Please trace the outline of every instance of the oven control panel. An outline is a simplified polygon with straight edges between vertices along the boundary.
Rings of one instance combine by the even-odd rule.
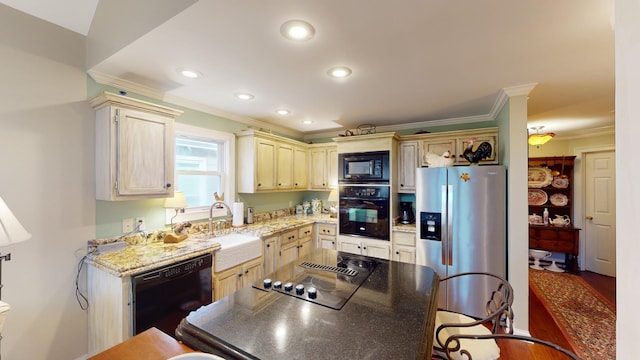
[[[347,198],[389,198],[389,186],[340,186],[340,197]]]

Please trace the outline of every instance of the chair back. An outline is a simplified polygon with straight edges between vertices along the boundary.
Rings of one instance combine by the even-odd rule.
[[[459,351],[461,347],[460,339],[466,338],[451,335],[509,334],[513,334],[513,323],[514,315],[512,310],[513,298],[513,287],[503,278],[494,274],[483,272],[466,272],[443,278],[441,282],[453,281],[464,278],[468,281],[475,278],[490,277],[497,285],[490,295],[489,299],[477,299],[485,303],[486,316],[479,319],[463,314],[449,312],[445,309],[438,311],[437,320],[441,322],[435,330],[434,350],[438,353],[448,353]]]
[[[505,344],[505,340],[516,341],[521,342],[520,347],[512,350],[509,357],[520,358],[531,358],[532,354],[537,358],[535,354],[539,354],[545,357],[549,356],[548,351],[542,352],[537,352],[531,348],[536,344],[541,345],[553,351],[564,355],[568,358],[575,360],[581,360],[576,354],[556,344],[537,338],[526,336],[510,334],[467,335],[463,334],[449,336],[445,344],[446,354],[446,359],[459,360],[462,356],[466,360],[474,360],[474,350],[455,348],[454,344],[465,344],[464,339],[480,341],[500,341],[500,343]],[[478,355],[476,359],[482,359],[485,357]],[[552,355],[554,359],[560,358]]]

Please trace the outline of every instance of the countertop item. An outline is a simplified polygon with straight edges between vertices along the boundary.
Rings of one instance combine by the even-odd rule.
[[[264,277],[273,280],[272,287],[279,280],[284,285],[302,272],[303,262],[332,267],[341,265],[340,256],[360,257],[377,263],[374,269],[339,310],[280,291],[258,289],[262,282],[245,287],[228,297],[199,309],[183,319],[176,332],[177,338],[192,348],[219,355],[227,359],[308,359],[427,358],[431,352],[439,278],[431,268],[406,263],[394,262],[339,252],[328,249],[315,249],[311,254],[284,266],[274,273]],[[318,282],[317,299],[321,298],[326,290]]]
[[[89,360],[138,360],[142,359],[149,360],[165,360],[173,356],[194,352],[194,350],[183,344],[156,328],[151,328],[125,341],[94,356],[89,358]]]
[[[90,254],[87,258],[87,262],[116,276],[122,277],[134,275],[148,270],[167,265],[206,253],[212,253],[221,247],[215,237],[210,238],[206,235],[191,235],[185,240],[178,243],[163,243],[162,241],[136,245],[128,245],[123,249],[102,254]],[[233,233],[248,234],[260,237],[269,236],[301,226],[317,223],[337,224],[337,218],[329,218],[329,215],[323,214],[319,215],[310,215],[288,216],[247,225],[233,229]],[[228,232],[220,235],[226,235]]]

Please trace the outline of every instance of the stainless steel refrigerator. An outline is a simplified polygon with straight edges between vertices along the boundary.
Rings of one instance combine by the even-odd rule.
[[[417,229],[416,258],[417,264],[433,267],[441,278],[463,272],[486,271],[506,278],[506,169],[502,166],[459,166],[436,168],[418,168],[416,183],[416,225]],[[484,305],[497,285],[492,281],[481,281],[478,276],[465,280],[460,279],[447,285],[441,283],[438,306],[478,317],[484,317],[486,313]]]

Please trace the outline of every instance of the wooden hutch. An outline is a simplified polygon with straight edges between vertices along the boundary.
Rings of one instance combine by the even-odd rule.
[[[545,207],[548,211],[550,221],[556,219],[557,216],[573,219],[573,173],[575,156],[558,156],[556,157],[540,157],[528,159],[529,171],[528,175],[529,193],[529,215],[535,214],[542,217]],[[551,223],[547,225],[529,221],[529,248],[565,253],[565,269],[570,272],[578,272],[579,233],[580,229],[573,226],[573,221],[567,226],[557,226]]]

